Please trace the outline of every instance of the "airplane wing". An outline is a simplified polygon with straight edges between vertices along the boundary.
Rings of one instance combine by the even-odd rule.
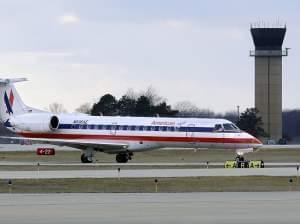
[[[270,150],[283,149],[300,149],[300,145],[299,144],[297,145],[291,145],[285,144],[287,145],[264,145],[258,149],[266,150]]]
[[[63,146],[67,146],[83,150],[89,148],[87,147],[91,147],[93,148],[97,151],[101,151],[110,153],[124,151],[128,148],[128,144],[124,143],[104,142],[99,141],[95,140],[88,140],[90,141],[84,140],[79,140],[73,139],[75,140],[58,139],[38,138],[15,137],[12,137],[0,136],[0,138],[6,139],[21,140],[26,140],[30,141],[34,144],[49,144]]]

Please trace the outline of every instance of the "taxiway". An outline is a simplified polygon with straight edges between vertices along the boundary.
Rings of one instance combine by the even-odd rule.
[[[126,178],[165,177],[190,177],[213,176],[297,176],[298,174],[296,168],[269,168],[257,169],[253,168],[245,169],[226,169],[222,168],[210,169],[121,169],[119,174],[118,169],[112,170],[55,170],[39,171],[38,169],[35,171],[0,171],[0,179],[31,179],[38,178],[42,179],[63,178],[117,178],[118,176]]]
[[[62,223],[66,224],[99,223],[128,223],[132,224],[151,223],[193,223],[220,224],[229,223],[234,224],[245,223],[258,224],[256,223],[275,224],[280,224],[285,223],[294,224],[299,223],[299,214],[300,192],[250,192],[228,193],[221,192],[217,193],[191,193],[125,194],[14,194],[0,194],[0,211],[1,223],[12,224],[20,223],[25,224],[43,224]]]

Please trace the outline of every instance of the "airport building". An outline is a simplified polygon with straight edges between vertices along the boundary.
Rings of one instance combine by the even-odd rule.
[[[250,51],[250,56],[255,57],[255,107],[259,110],[259,114],[262,118],[264,131],[269,135],[268,139],[276,140],[276,142],[282,138],[282,57],[288,55],[288,49],[281,50],[286,31],[286,27],[269,28],[265,28],[251,26],[251,33],[256,50]]]

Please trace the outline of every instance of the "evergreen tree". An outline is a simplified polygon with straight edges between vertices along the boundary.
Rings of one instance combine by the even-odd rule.
[[[136,116],[145,116],[145,117],[149,116],[153,116],[152,110],[152,106],[150,101],[149,98],[143,95],[137,99],[135,111]]]
[[[121,97],[121,98],[118,102],[119,115],[124,116],[135,116],[136,104],[136,100],[126,95],[125,95]]]
[[[95,116],[99,116],[101,114],[105,116],[110,116],[115,115],[118,113],[117,108],[117,101],[115,97],[110,94],[105,94],[100,98],[99,102],[93,105],[91,112],[91,114]]]
[[[238,122],[237,123],[237,124],[241,130],[243,130],[252,135],[256,137],[267,137],[268,135],[264,130],[262,127],[263,124],[262,119],[259,115],[258,117],[258,110],[255,108],[247,108],[245,112],[242,113]]]
[[[167,105],[166,102],[163,102],[155,106],[153,106],[153,111],[154,115],[158,115],[162,117],[170,117],[174,116],[179,112],[176,110],[172,110],[170,105]]]

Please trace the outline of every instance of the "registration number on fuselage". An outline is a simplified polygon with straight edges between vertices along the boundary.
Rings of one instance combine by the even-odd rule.
[[[74,119],[73,124],[87,124],[88,120],[75,120]]]

